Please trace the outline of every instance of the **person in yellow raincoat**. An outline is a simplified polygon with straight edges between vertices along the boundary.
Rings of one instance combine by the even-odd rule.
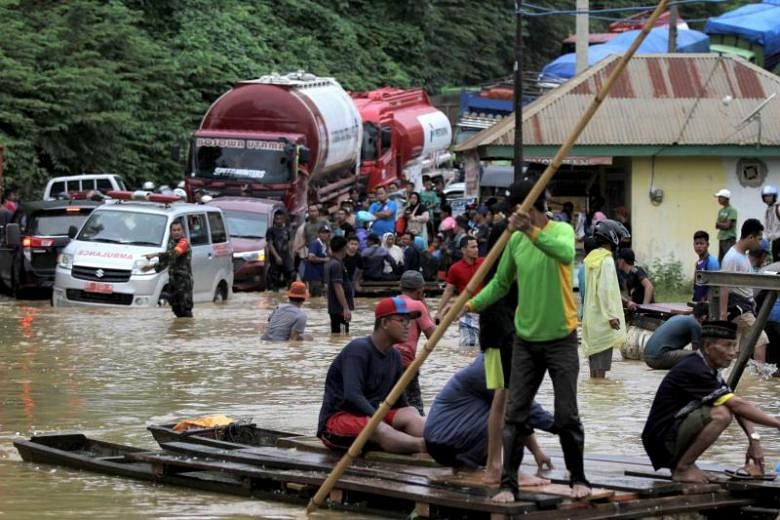
[[[581,340],[584,354],[588,356],[591,378],[604,378],[611,367],[612,353],[613,347],[620,346],[626,339],[626,327],[618,279],[613,254],[622,240],[630,236],[625,227],[619,222],[612,220],[603,220],[596,223],[593,234],[598,246],[587,255],[583,262],[585,270],[586,290],[582,322],[582,333]]]

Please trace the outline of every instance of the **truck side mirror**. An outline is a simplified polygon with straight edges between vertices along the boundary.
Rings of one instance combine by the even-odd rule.
[[[10,223],[5,226],[6,238],[6,242],[8,246],[16,248],[21,246],[21,234],[19,224],[14,223]]]
[[[176,143],[170,146],[170,159],[175,162],[177,162],[180,160],[181,150],[181,143]]]
[[[73,240],[76,236],[78,232],[78,228],[74,225],[70,225],[68,229],[68,237]]]
[[[300,146],[298,149],[298,160],[299,164],[308,165],[310,158],[310,149],[304,146]]]
[[[392,142],[392,127],[382,127],[381,130],[381,140],[382,150],[385,151],[390,149]]]

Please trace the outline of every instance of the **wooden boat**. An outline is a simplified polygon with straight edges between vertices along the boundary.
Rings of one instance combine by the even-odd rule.
[[[493,489],[482,484],[482,472],[464,471],[454,474],[451,469],[431,464],[414,465],[401,458],[371,459],[365,456],[356,459],[329,495],[329,507],[387,515],[406,515],[413,511],[420,517],[442,518],[537,519],[581,519],[632,518],[716,510],[724,518],[767,518],[780,512],[780,495],[777,482],[751,482],[723,480],[712,484],[682,484],[669,481],[668,475],[653,472],[646,460],[619,456],[586,456],[586,472],[594,487],[592,497],[586,501],[571,501],[565,471],[553,470],[544,475],[554,482],[547,486],[521,489],[518,502],[501,505],[490,500]],[[240,495],[305,503],[328,476],[340,454],[316,449],[312,440],[300,436],[280,437],[266,445],[247,446],[229,442],[227,448],[203,444],[204,436],[179,436],[178,440],[161,443],[165,451],[152,451],[94,440],[80,434],[38,436],[13,442],[25,461],[57,465],[154,482]],[[565,467],[561,455],[553,454],[553,462],[558,467]],[[718,473],[721,468],[706,468]],[[535,469],[526,465],[525,472]]]
[[[176,431],[174,428],[177,423],[159,424],[154,424],[147,427],[157,442],[161,444],[167,442],[184,441],[228,449],[235,448],[243,448],[249,446],[277,446],[280,439],[299,436],[297,434],[269,429],[259,428],[253,423],[235,422],[225,426],[188,429],[184,431]]]
[[[217,492],[247,496],[251,493],[243,487],[241,479],[219,472],[195,472],[184,475],[162,475],[155,471],[151,463],[131,459],[133,455],[149,452],[143,449],[91,439],[82,434],[53,434],[34,436],[29,439],[16,439],[13,443],[24,461],[61,466],[115,476]]]
[[[263,448],[277,451],[267,457],[268,464],[251,465],[216,459],[196,458],[157,451],[150,451],[91,439],[81,434],[52,434],[16,440],[14,444],[24,461],[55,465],[148,481],[240,495],[305,503],[326,479],[332,466],[316,468],[309,461],[303,470],[288,464],[282,469],[274,462],[285,453],[294,458],[287,449]],[[494,514],[504,517],[514,516],[546,507],[552,507],[564,499],[556,496],[539,494],[535,502],[521,501],[510,504],[494,504],[487,493],[475,494],[464,494],[465,487],[428,487],[424,478],[411,475],[399,478],[391,484],[374,476],[358,475],[350,471],[339,482],[339,486],[331,494],[331,507],[347,510],[386,514],[406,514],[415,510],[441,517],[456,516],[474,518],[489,518]],[[192,444],[203,449],[217,449],[201,445]]]

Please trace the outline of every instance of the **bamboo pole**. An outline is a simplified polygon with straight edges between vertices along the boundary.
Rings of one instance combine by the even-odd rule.
[[[355,457],[359,455],[366,443],[386,414],[404,391],[443,335],[447,328],[461,312],[467,301],[471,298],[489,270],[501,254],[513,231],[508,228],[501,235],[467,285],[466,289],[460,294],[424,346],[420,353],[407,368],[375,413],[310,501],[306,509],[306,513],[312,513],[319,507]],[[606,97],[617,79],[666,8],[669,0],[661,0],[637,37],[613,70],[604,84],[542,175],[537,181],[523,202],[517,209],[526,213],[544,191],[547,185],[578,138]]]

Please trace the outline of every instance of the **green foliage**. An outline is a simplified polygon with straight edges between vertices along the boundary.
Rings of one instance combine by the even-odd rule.
[[[348,90],[364,90],[386,85],[403,87],[424,86],[431,93],[446,85],[472,85],[511,75],[514,59],[515,16],[513,0],[263,0],[252,2],[241,0],[169,0],[161,3],[144,0],[71,0],[67,2],[0,0],[3,35],[0,44],[0,141],[5,150],[4,181],[21,188],[26,197],[36,197],[48,176],[84,172],[117,172],[136,185],[145,180],[170,183],[182,177],[184,164],[169,157],[170,146],[185,142],[210,104],[238,80],[299,69],[335,77]],[[574,30],[574,16],[567,15],[526,18],[523,25],[525,70],[536,70],[560,53],[560,40]],[[721,4],[683,5],[683,17],[703,17],[726,9]],[[591,2],[594,8],[635,4],[626,0]],[[538,0],[538,5],[561,8],[560,1]],[[602,30],[607,23],[593,18],[592,30]]]
[[[656,296],[656,301],[663,302],[675,302],[688,301],[691,299],[692,287],[692,280],[686,278],[683,273],[683,267],[681,262],[676,260],[666,262],[656,257],[650,266],[645,267],[652,282]]]

